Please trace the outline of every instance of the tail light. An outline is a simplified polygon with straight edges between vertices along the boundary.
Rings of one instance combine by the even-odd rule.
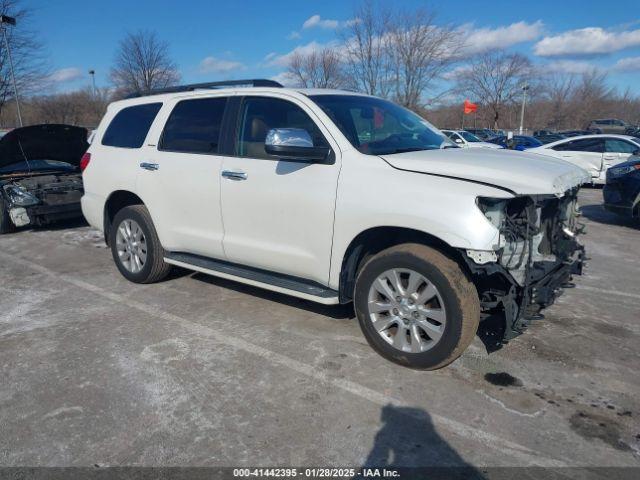
[[[82,157],[79,165],[82,172],[86,169],[90,162],[91,158],[91,154],[87,152]]]

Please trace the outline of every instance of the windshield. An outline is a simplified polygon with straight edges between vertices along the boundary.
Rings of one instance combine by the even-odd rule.
[[[2,167],[0,167],[0,174],[20,172],[28,172],[48,170],[67,170],[71,171],[76,170],[76,167],[68,163],[54,160],[31,160],[28,162],[24,161],[10,164]]]
[[[474,143],[477,142],[481,142],[481,140],[477,137],[469,132],[465,131],[460,131],[459,134],[468,142]]]
[[[354,95],[315,95],[310,97],[332,120],[354,147],[364,154],[381,155],[412,151],[438,149],[442,146],[452,146],[430,123],[408,110],[391,102],[377,98]]]

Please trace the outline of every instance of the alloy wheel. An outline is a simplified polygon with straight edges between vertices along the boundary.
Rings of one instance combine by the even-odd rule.
[[[116,237],[116,248],[119,260],[126,270],[132,273],[137,273],[141,271],[145,264],[147,257],[147,247],[145,235],[138,223],[134,220],[130,219],[124,219],[117,228]]]
[[[388,344],[401,351],[411,353],[421,353],[431,349],[439,342],[444,332],[447,318],[443,300],[436,286],[425,276],[413,270],[397,268],[386,271],[376,278],[369,289],[368,300],[369,317],[375,330]]]

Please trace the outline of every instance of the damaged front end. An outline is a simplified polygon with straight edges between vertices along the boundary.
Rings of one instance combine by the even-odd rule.
[[[83,192],[82,177],[80,173],[50,173],[41,175],[23,176],[11,176],[0,180],[0,194],[5,211],[14,226],[19,227],[30,225],[45,225],[59,220],[82,217],[80,202]]]
[[[572,275],[582,273],[584,258],[584,248],[576,238],[584,231],[584,226],[578,222],[577,198],[578,186],[560,196],[552,195],[519,196],[509,199],[478,198],[478,205],[487,219],[499,230],[499,241],[492,252],[465,251],[463,255],[472,273],[480,298],[483,313],[504,313],[505,323],[503,341],[507,341],[522,333],[533,319],[540,318],[540,311],[553,304],[564,288],[572,287]]]

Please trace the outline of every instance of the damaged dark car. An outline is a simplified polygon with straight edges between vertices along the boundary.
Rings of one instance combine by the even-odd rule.
[[[59,124],[36,125],[14,129],[0,139],[0,234],[11,232],[17,227],[46,225],[61,220],[82,217],[80,201],[83,194],[83,186],[81,170],[81,160],[88,147],[87,130],[81,127]]]

